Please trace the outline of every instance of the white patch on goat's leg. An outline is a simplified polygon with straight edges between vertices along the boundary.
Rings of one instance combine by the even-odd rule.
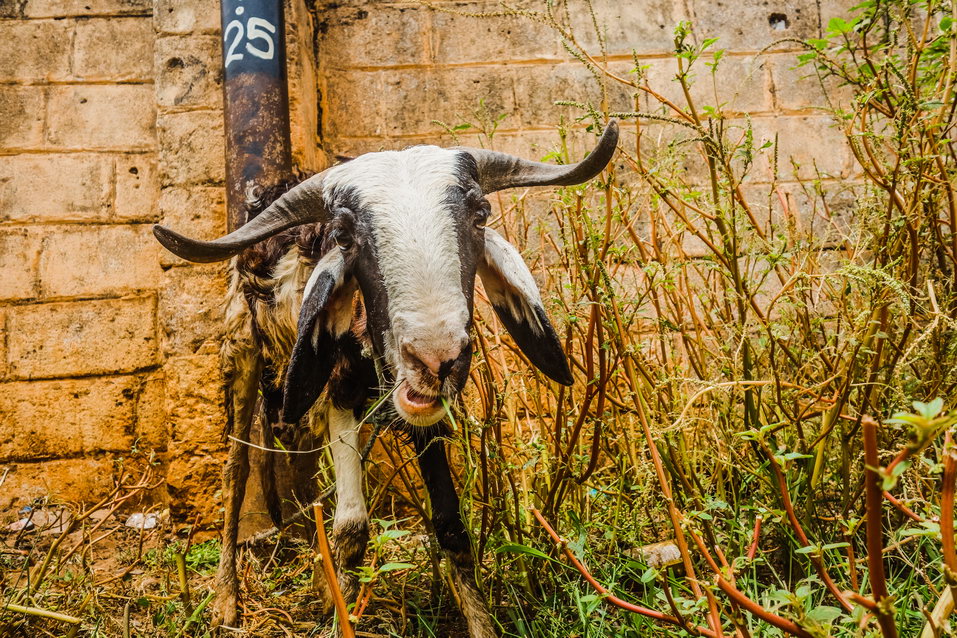
[[[346,603],[353,603],[358,592],[358,577],[353,573],[362,563],[369,535],[368,515],[362,487],[363,481],[358,426],[352,410],[342,410],[329,406],[329,430],[331,450],[335,467],[337,500],[332,535],[339,582]]]

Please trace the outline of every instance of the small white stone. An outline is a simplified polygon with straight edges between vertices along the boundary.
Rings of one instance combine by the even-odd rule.
[[[8,531],[16,532],[21,531],[25,529],[30,530],[34,528],[34,523],[28,518],[24,518],[8,525],[7,528]]]
[[[152,513],[147,514],[139,513],[134,513],[126,520],[125,525],[132,528],[139,529],[152,529],[156,527],[158,523],[157,516]]]

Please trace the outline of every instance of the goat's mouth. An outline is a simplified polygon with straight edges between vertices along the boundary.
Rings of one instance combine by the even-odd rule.
[[[413,425],[424,426],[431,425],[441,419],[445,414],[440,395],[423,392],[412,387],[408,380],[402,380],[394,395],[394,401],[401,417]]]

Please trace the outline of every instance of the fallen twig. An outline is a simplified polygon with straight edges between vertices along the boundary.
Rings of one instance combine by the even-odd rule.
[[[2,607],[5,610],[32,616],[42,617],[66,623],[73,625],[77,625],[81,623],[81,619],[76,617],[61,613],[40,608],[20,605],[13,603],[4,603]]]
[[[354,638],[355,634],[351,624],[346,604],[344,600],[338,583],[328,539],[325,532],[322,502],[317,500],[313,505],[318,540],[320,552],[320,558],[337,613],[343,638]]]

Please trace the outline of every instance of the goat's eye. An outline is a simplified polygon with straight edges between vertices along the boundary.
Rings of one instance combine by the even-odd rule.
[[[485,200],[482,200],[482,202],[474,212],[473,221],[474,226],[478,229],[484,229],[486,225],[491,212],[489,203]]]
[[[341,251],[348,251],[353,245],[353,240],[348,234],[341,231],[338,231],[333,234],[332,239]]]

